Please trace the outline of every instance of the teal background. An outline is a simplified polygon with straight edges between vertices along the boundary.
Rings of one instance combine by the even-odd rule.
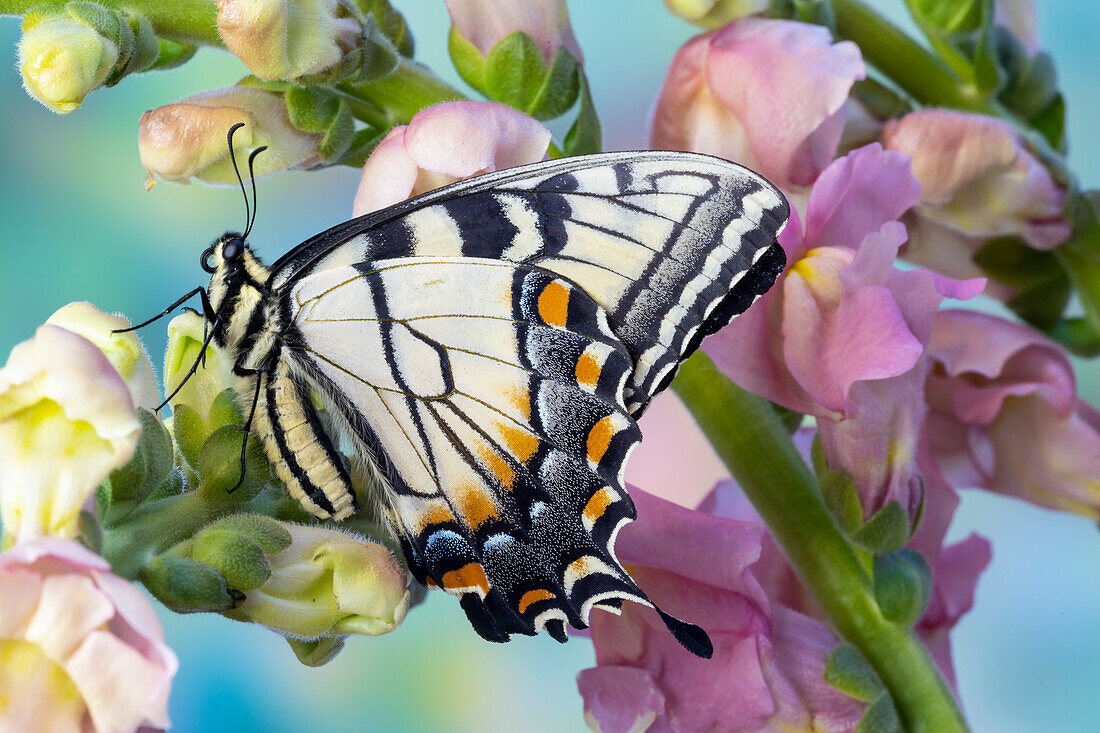
[[[161,184],[146,194],[136,147],[137,120],[142,111],[200,91],[231,84],[246,71],[230,56],[206,49],[182,69],[129,77],[114,89],[96,92],[73,115],[57,116],[24,95],[14,68],[18,21],[6,17],[0,25],[0,195],[0,356],[65,302],[84,299],[139,320],[206,279],[197,257],[210,240],[243,220],[241,197],[235,189]],[[301,667],[281,639],[265,630],[212,616],[185,617],[162,613],[169,642],[181,658],[170,709],[178,731],[564,731],[585,730],[573,677],[594,661],[590,643],[580,638],[562,647],[547,638],[517,640],[506,646],[484,644],[469,628],[460,609],[448,598],[433,593],[397,633],[378,638],[353,638],[338,659],[320,670]],[[1096,731],[1095,697],[1100,679],[1100,538],[1093,523],[987,494],[966,493],[952,536],[978,531],[992,539],[995,559],[979,585],[976,607],[953,634],[960,693],[976,732]],[[665,13],[657,1],[591,0],[571,3],[572,22],[583,50],[609,148],[641,148],[648,113],[672,54],[695,30]],[[1069,105],[1070,161],[1087,186],[1100,186],[1099,94],[1094,82],[1100,7],[1086,0],[1042,3],[1042,41],[1055,57]],[[313,173],[293,172],[264,180],[259,187],[259,218],[251,239],[269,261],[308,236],[348,217],[357,182],[356,171],[341,168]],[[457,83],[444,49],[448,22],[441,0],[397,0],[416,34],[418,57]],[[1100,403],[1098,370],[1093,365],[1080,372],[1082,393]],[[156,364],[164,350],[164,330],[154,327],[142,333]],[[900,19],[900,1],[880,3]]]

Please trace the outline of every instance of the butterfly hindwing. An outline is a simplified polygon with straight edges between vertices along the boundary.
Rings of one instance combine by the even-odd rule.
[[[428,258],[424,256],[331,268],[297,281],[289,295],[295,330],[314,378],[331,383],[329,393],[342,395],[343,409],[372,427],[373,452],[385,453],[393,467],[392,520],[417,577],[461,597],[473,624],[489,639],[547,629],[562,638],[565,624],[583,628],[594,603],[616,606],[623,599],[648,601],[613,556],[613,537],[623,522],[635,517],[633,506],[622,485],[622,466],[641,436],[621,397],[632,367],[629,354],[613,334],[603,309],[574,284],[541,268],[479,258]]]

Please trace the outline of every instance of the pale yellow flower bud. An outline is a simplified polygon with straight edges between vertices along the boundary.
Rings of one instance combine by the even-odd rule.
[[[34,338],[15,346],[0,373],[0,463],[0,516],[6,537],[17,542],[41,536],[76,536],[79,512],[88,497],[111,471],[127,463],[135,450],[141,428],[128,387],[100,349],[81,336],[58,326],[42,325]]]
[[[170,394],[177,388],[201,355],[201,348],[205,335],[203,318],[193,313],[187,312],[172,319],[168,327],[168,341],[164,368],[166,391]],[[215,399],[219,394],[235,385],[235,380],[228,364],[214,346],[208,346],[205,362],[182,386],[170,403],[174,411],[180,405],[186,405],[196,411],[203,419],[207,419]]]
[[[235,134],[234,143],[240,153],[267,144],[268,150],[257,158],[255,172],[259,175],[293,167],[304,168],[318,164],[317,150],[322,135],[302,132],[291,124],[282,95],[251,88],[238,86],[204,93],[144,113],[140,119],[139,150],[142,163],[148,172],[170,181],[183,182],[192,177],[212,184],[235,184],[237,179],[232,166],[226,141],[227,132],[235,123],[245,123]]]
[[[359,45],[362,29],[357,20],[342,13],[341,5],[335,0],[299,0],[292,3],[288,0],[217,0],[217,24],[220,35],[228,48],[258,77],[266,80],[289,79],[325,71],[337,65],[345,54]]]
[[[100,348],[126,383],[135,406],[152,410],[160,403],[159,388],[149,356],[135,332],[114,333],[118,330],[128,328],[132,325],[124,316],[105,313],[88,302],[74,302],[62,307],[47,319],[46,324],[62,327],[87,339]]]
[[[694,24],[707,29],[716,29],[742,17],[764,12],[769,8],[770,0],[663,0],[670,12]]]
[[[282,633],[305,639],[353,634],[378,635],[392,631],[403,621],[410,601],[405,572],[384,546],[353,534],[330,529],[279,522],[291,533],[292,542],[286,549],[268,557],[272,575],[259,588],[248,591],[245,601],[225,615],[239,620],[259,623]]]
[[[18,45],[18,63],[26,91],[52,110],[61,113],[67,113],[79,108],[86,95],[103,85],[113,70],[119,58],[119,50],[116,43],[105,37],[92,27],[66,15],[45,18],[33,12],[25,16],[23,22],[23,35]]]

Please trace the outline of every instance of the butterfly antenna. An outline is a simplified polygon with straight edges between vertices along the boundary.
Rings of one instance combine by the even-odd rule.
[[[247,224],[247,228],[241,238],[246,240],[255,222],[258,206],[256,182],[254,171],[254,162],[259,154],[267,150],[267,146],[262,146],[255,149],[249,156],[248,165],[253,197],[252,213],[252,217]]]
[[[248,196],[241,174],[236,162],[233,141],[234,133],[240,128],[245,126],[245,123],[235,123],[229,130],[227,134],[227,142],[232,163],[245,201],[246,211],[246,228],[248,227],[251,220]]]

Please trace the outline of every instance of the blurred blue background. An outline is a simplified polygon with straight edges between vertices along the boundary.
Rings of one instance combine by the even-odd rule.
[[[0,233],[0,357],[65,302],[87,299],[104,309],[144,318],[205,279],[197,256],[213,237],[240,224],[243,214],[239,191],[162,183],[147,194],[136,148],[137,122],[141,112],[193,93],[231,84],[246,72],[231,56],[206,49],[182,69],[127,78],[116,88],[91,94],[82,110],[58,117],[24,95],[14,68],[18,21],[6,17],[0,23]],[[178,731],[558,731],[585,730],[574,675],[594,662],[591,644],[580,638],[562,647],[547,638],[519,639],[504,647],[483,642],[472,632],[455,602],[433,593],[398,632],[381,638],[352,638],[338,659],[320,670],[301,667],[281,639],[267,631],[216,617],[162,614],[169,642],[180,656],[181,669],[172,694],[172,718]],[[958,538],[976,530],[993,540],[994,560],[978,587],[976,607],[953,635],[960,694],[976,732],[1097,731],[1095,700],[1100,671],[1100,537],[1093,523],[987,494],[966,493],[951,534]],[[656,0],[573,1],[570,10],[611,150],[643,147],[646,117],[674,51],[696,30],[667,14]],[[1072,166],[1087,186],[1100,186],[1100,94],[1095,83],[1096,28],[1100,26],[1100,5],[1088,0],[1041,3],[1041,41],[1054,55],[1068,103]],[[356,170],[341,168],[312,173],[294,172],[262,181],[258,221],[251,239],[269,262],[302,239],[349,217],[357,182]],[[448,20],[441,0],[396,0],[415,33],[418,57],[457,84],[445,50]],[[1100,403],[1099,371],[1091,365],[1078,371],[1083,395]],[[156,364],[164,351],[164,331],[155,327],[142,333]],[[889,0],[881,8],[902,20],[901,1]]]

